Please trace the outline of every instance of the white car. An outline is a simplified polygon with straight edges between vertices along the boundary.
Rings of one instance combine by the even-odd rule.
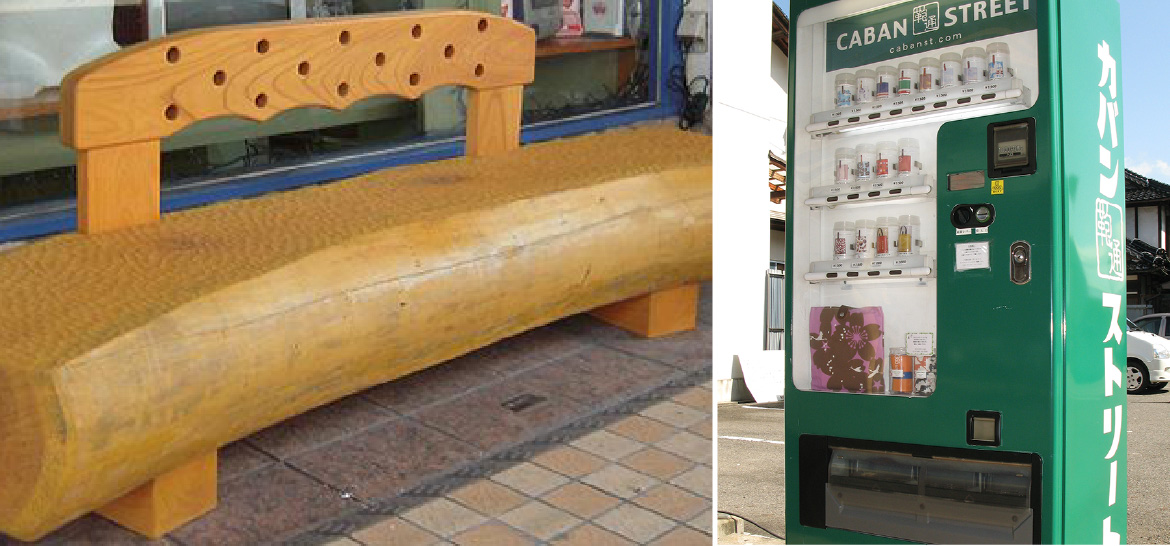
[[[1157,389],[1165,387],[1170,380],[1170,341],[1160,336],[1163,320],[1162,315],[1140,317],[1137,321],[1127,321],[1129,328],[1127,335],[1127,390],[1129,394],[1136,394],[1152,388]],[[1158,329],[1154,330],[1155,324]]]

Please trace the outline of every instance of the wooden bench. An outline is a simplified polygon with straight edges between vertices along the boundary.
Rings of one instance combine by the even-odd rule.
[[[626,130],[519,147],[522,86],[533,78],[534,36],[528,28],[507,19],[470,12],[411,12],[395,15],[232,27],[179,34],[126,49],[73,72],[63,85],[62,139],[79,151],[79,230],[0,253],[0,451],[0,533],[33,541],[86,512],[96,511],[133,530],[154,538],[215,508],[217,448],[304,411],[574,313],[595,310],[597,316],[643,335],[660,335],[694,327],[696,283],[711,277],[711,150],[709,138],[664,128]],[[264,120],[292,107],[317,106],[340,109],[366,97],[389,94],[413,98],[440,84],[468,87],[467,158],[385,170],[320,186],[159,216],[159,140],[197,121],[226,115]]]

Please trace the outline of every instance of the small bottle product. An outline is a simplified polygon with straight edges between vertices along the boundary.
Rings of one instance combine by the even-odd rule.
[[[834,225],[833,254],[834,260],[845,260],[849,258],[856,234],[855,233],[855,224],[851,221],[837,221]]]
[[[919,155],[919,145],[917,139],[913,138],[903,138],[898,141],[899,157],[898,155],[897,176],[902,177],[913,176],[918,174],[921,166]]]
[[[853,106],[853,97],[856,91],[856,76],[852,73],[841,73],[836,76],[834,92],[835,100],[835,104],[837,108]]]
[[[899,64],[898,71],[897,95],[908,95],[914,92],[916,83],[919,79],[918,74],[918,64],[913,62],[904,62]]]
[[[960,76],[962,73],[962,56],[957,53],[952,52],[945,53],[940,56],[941,71],[940,76],[940,88],[946,88],[958,86],[960,81]]]
[[[987,66],[987,58],[986,51],[980,47],[969,47],[964,49],[963,57],[964,75],[964,83],[969,84],[976,83],[985,81],[984,71]]]
[[[889,391],[893,394],[911,394],[913,390],[913,358],[906,354],[904,348],[891,348],[889,351],[889,366],[890,374]]]
[[[877,155],[875,167],[875,177],[879,179],[884,179],[893,177],[897,170],[898,152],[897,142],[891,141],[883,141],[877,143]]]
[[[900,215],[899,219],[897,247],[897,252],[899,256],[909,256],[917,254],[917,245],[919,244],[920,232],[920,220],[918,216],[914,215]]]
[[[866,219],[855,222],[856,235],[854,245],[854,258],[859,259],[873,259],[875,252],[875,228],[876,224],[875,220]]]
[[[876,90],[877,74],[875,70],[869,69],[859,69],[856,73],[856,93],[854,97],[854,102],[858,104],[871,103],[874,99]]]
[[[877,158],[877,154],[876,147],[872,144],[864,143],[866,144],[859,144],[856,149],[857,154],[856,159],[855,174],[857,182],[863,182],[872,180],[874,176],[874,169]]]
[[[938,58],[929,57],[920,59],[918,84],[920,92],[926,92],[938,89],[941,70],[941,62]]]
[[[1005,78],[1009,76],[1010,60],[1010,50],[1008,44],[1003,42],[996,42],[988,45],[987,49],[988,63],[987,78],[989,80]]]
[[[875,98],[879,99],[887,99],[895,95],[897,91],[898,77],[898,70],[896,67],[888,66],[879,66],[876,71],[877,75],[877,84]]]
[[[935,392],[937,381],[936,355],[927,355],[925,356],[913,356],[913,363],[914,376],[913,381],[913,395],[918,396],[929,396]]]
[[[893,247],[891,244],[891,231],[897,229],[897,219],[889,217],[878,217],[875,229],[875,253],[877,257],[884,258],[893,256]]]
[[[845,184],[852,182],[853,178],[852,174],[857,155],[855,148],[838,148],[835,153],[834,172],[834,183]]]

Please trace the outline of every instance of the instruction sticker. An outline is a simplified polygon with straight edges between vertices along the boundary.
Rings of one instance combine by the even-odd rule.
[[[985,241],[980,242],[958,243],[955,246],[956,264],[955,271],[964,271],[978,269],[990,269],[990,261],[989,242]]]
[[[934,354],[933,334],[929,333],[908,333],[906,336],[906,354],[917,356],[926,356]]]
[[[1000,195],[1004,193],[1004,180],[992,180],[991,191],[991,195]]]

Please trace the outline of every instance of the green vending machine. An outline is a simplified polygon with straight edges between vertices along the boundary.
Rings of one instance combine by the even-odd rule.
[[[1126,538],[1126,450],[1124,204],[1119,9],[1116,0],[792,0],[787,267],[786,458],[787,539],[791,543],[1059,543],[1118,544]]]

